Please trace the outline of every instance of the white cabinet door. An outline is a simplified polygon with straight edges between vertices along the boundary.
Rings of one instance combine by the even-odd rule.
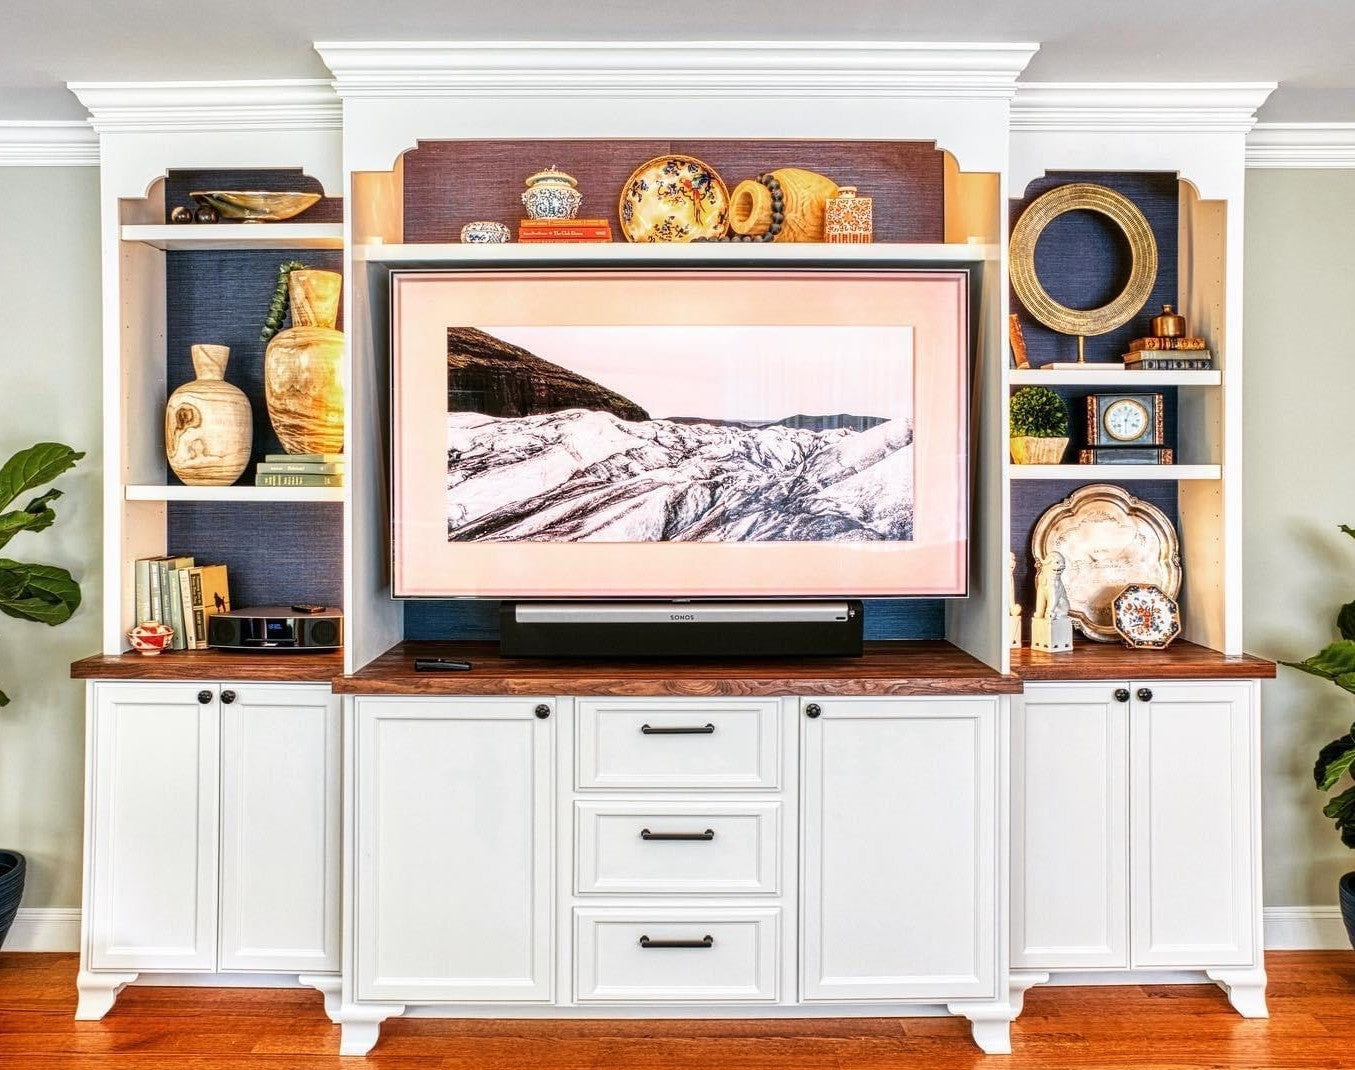
[[[998,699],[922,699],[826,698],[802,701],[802,998],[807,1001],[936,1000],[997,995],[997,873],[1000,855],[996,834]]]
[[[554,772],[554,702],[545,698],[366,698],[356,699],[356,966],[358,999],[410,1002],[548,1001],[552,997]],[[537,706],[545,706],[548,717],[537,717]]]
[[[100,683],[95,689],[91,759],[89,918],[89,963],[93,969],[212,971],[216,964],[218,773],[218,703],[216,687],[191,684]]]
[[[1191,683],[1135,682],[1131,718],[1131,752],[1133,965],[1138,966],[1250,965],[1256,960],[1254,863],[1259,861],[1256,825],[1257,715],[1252,684],[1227,682]]]
[[[1012,896],[1012,967],[1059,969],[1129,966],[1128,868],[1129,842],[1129,692],[1125,683],[1104,682],[1084,684],[1030,684],[1012,706]]]
[[[323,972],[339,970],[340,784],[340,702],[325,685],[224,683],[220,686],[222,734],[221,898],[220,969],[250,971]]]

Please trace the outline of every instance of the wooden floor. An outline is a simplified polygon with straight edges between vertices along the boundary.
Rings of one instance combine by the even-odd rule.
[[[1355,1067],[1355,952],[1287,952],[1268,955],[1270,1020],[1246,1021],[1234,1013],[1214,986],[1032,989],[1013,1033],[1013,1057],[984,1057],[971,1046],[966,1023],[948,1018],[715,1022],[464,1022],[424,1019],[387,1021],[378,1047],[366,1060],[337,1058],[338,1029],[325,1019],[317,992],[297,990],[129,988],[103,1022],[73,1022],[75,955],[0,954],[0,1070],[61,1070],[66,1067],[107,1067],[111,1070],[259,1068],[263,1070],[332,1070],[370,1066],[407,1070],[577,1070],[614,1067],[623,1070],[933,1070],[984,1066],[985,1070],[1084,1068],[1318,1068]]]

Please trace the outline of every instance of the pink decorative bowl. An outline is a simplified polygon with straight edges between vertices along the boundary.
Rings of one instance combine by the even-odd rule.
[[[130,630],[127,635],[132,647],[140,654],[150,656],[159,654],[168,647],[174,630],[167,625],[154,621],[147,621]]]

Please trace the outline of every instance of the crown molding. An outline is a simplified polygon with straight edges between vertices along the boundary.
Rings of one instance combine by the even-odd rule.
[[[1090,131],[1224,131],[1247,132],[1256,122],[1256,111],[1276,87],[1276,82],[1239,83],[1043,83],[1019,82],[1012,106],[1012,132],[1035,131],[1045,132]]]
[[[583,97],[731,96],[790,97],[821,96],[876,97],[930,96],[1011,99],[1017,78],[1039,46],[1035,44],[980,43],[976,44],[877,42],[814,43],[790,42],[317,42],[315,48],[335,76],[333,85],[341,98],[570,96]]]
[[[91,114],[91,124],[96,131],[169,131],[190,132],[230,130],[339,130],[342,124],[342,108],[329,81],[317,80],[190,81],[176,82],[80,82],[67,85]]]
[[[1308,169],[1325,168],[1346,169],[1355,168],[1355,123],[1277,123],[1258,123],[1248,135],[1246,146],[1246,164],[1248,168],[1299,168]]]
[[[88,122],[81,120],[69,121],[0,121],[0,166],[28,167],[67,166],[97,166],[99,162],[99,145],[97,135]]]

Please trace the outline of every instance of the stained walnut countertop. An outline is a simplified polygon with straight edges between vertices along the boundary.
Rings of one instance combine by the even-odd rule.
[[[1208,648],[1184,641],[1178,641],[1162,651],[1130,649],[1118,643],[1100,643],[1083,640],[1076,643],[1073,652],[1049,653],[1024,648],[1012,651],[1011,672],[1025,681],[1126,680],[1215,680],[1273,678],[1276,674],[1276,664],[1250,655],[1227,656]]]
[[[378,695],[765,696],[822,695],[864,696],[959,695],[1020,693],[1021,681],[993,670],[949,643],[938,641],[869,642],[862,658],[584,660],[564,659],[502,659],[495,643],[406,642],[399,644],[355,674],[336,678],[333,687],[339,693]],[[414,659],[425,657],[447,657],[471,662],[472,670],[461,672],[415,672]]]
[[[78,679],[169,681],[238,681],[327,683],[343,673],[342,653],[265,654],[242,651],[167,651],[153,657],[130,652],[119,655],[97,655],[72,663],[71,677]]]

